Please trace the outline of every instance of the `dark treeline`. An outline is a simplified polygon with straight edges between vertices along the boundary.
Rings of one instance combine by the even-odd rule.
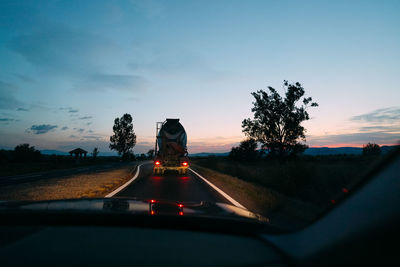
[[[44,155],[41,154],[39,150],[36,150],[34,146],[30,146],[29,144],[22,144],[17,146],[16,146],[14,150],[0,150],[0,162],[37,162],[41,161],[45,159]]]
[[[229,154],[229,158],[236,161],[251,161],[260,160],[277,159],[276,154],[272,153],[267,149],[258,149],[257,141],[253,139],[248,139],[241,142],[238,147],[233,147]],[[367,157],[376,157],[382,154],[381,147],[377,144],[373,143],[369,143],[364,145],[362,151],[362,156]],[[322,156],[314,155],[316,156],[308,155],[304,155],[301,153],[287,157],[283,160],[298,159],[299,157],[311,159],[310,158],[320,159]],[[344,158],[353,157],[353,155],[339,155],[333,156],[326,155],[322,158],[332,158],[330,159],[339,158]],[[394,148],[397,146],[393,146],[393,150]],[[283,158],[278,158],[281,160]]]
[[[0,150],[0,163],[28,163],[49,162],[76,162],[77,159],[68,155],[45,155],[43,154],[33,146],[31,146],[28,144],[20,144],[15,147],[14,150],[3,150],[5,149]],[[97,156],[98,152],[84,158],[80,158],[79,161],[91,161],[98,160]],[[114,157],[106,157],[110,159]]]
[[[96,155],[99,153],[92,153],[86,157],[78,158],[67,155],[47,155],[43,154],[33,146],[26,144],[22,144],[15,147],[14,150],[0,150],[0,176],[16,175],[19,174],[57,169],[72,168],[79,166],[94,165],[121,161],[120,157],[115,156],[99,157]]]
[[[116,156],[98,156],[99,152],[98,148],[95,148],[87,157],[77,158],[73,156],[67,155],[57,155],[53,154],[51,155],[43,154],[33,146],[31,146],[28,144],[20,144],[13,149],[15,150],[8,150],[0,149],[0,165],[15,163],[15,164],[24,163],[43,163],[47,162],[56,163],[83,163],[111,161],[120,161],[122,157]],[[147,160],[152,159],[154,154],[154,150],[150,149],[146,154],[131,154],[130,160]]]

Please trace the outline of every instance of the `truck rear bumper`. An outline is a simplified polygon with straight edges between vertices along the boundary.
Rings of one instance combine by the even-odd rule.
[[[188,171],[188,166],[154,166],[153,170],[154,174],[162,174],[166,171],[176,171],[180,174],[186,174]]]

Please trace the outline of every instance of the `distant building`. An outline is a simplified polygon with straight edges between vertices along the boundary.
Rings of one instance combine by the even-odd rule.
[[[88,152],[80,148],[76,148],[76,149],[69,151],[69,153],[71,157],[73,156],[78,159],[82,158],[82,155],[85,159]]]

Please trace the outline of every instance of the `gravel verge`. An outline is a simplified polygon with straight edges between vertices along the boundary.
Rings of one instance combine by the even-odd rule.
[[[44,179],[36,181],[0,187],[0,200],[27,200],[32,201],[61,199],[82,198],[94,198],[103,197],[117,188],[129,180],[133,175],[136,165],[130,165],[111,170],[92,173],[88,173],[75,175],[59,178]]]

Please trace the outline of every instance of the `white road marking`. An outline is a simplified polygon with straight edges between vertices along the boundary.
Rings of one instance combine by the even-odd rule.
[[[112,192],[106,195],[105,198],[109,198],[112,197],[119,192],[125,188],[137,178],[140,172],[140,166],[141,166],[145,163],[138,165],[137,167],[136,174],[127,182]]]
[[[231,197],[216,186],[210,182],[205,178],[195,171],[193,169],[189,168],[190,172],[191,171],[199,177],[205,182],[219,193],[228,200],[234,205],[237,207],[247,210],[245,207]]]

